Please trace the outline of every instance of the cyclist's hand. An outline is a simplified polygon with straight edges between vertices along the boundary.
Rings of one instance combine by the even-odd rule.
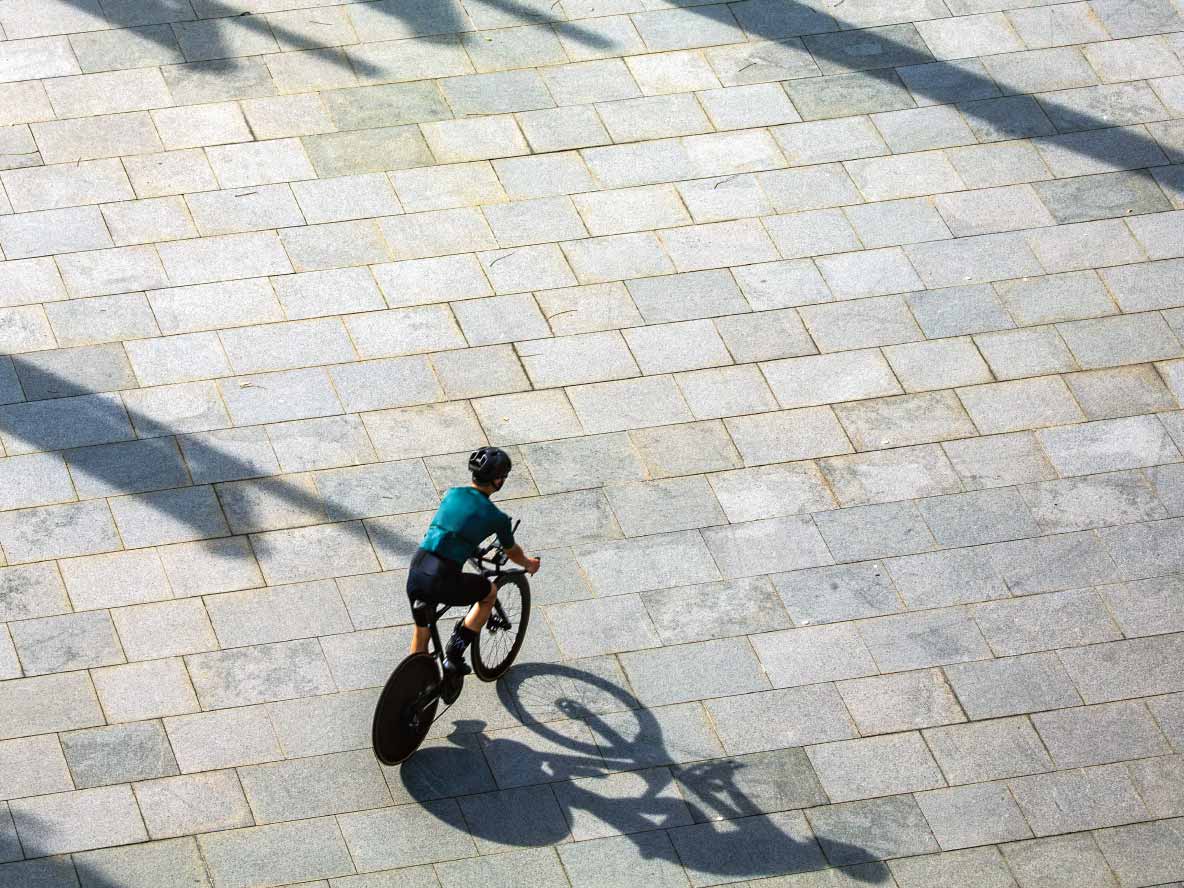
[[[528,558],[525,568],[529,575],[534,575],[539,569],[542,561],[538,558]]]

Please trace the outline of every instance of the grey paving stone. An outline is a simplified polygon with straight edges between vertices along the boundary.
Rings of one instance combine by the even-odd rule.
[[[54,565],[39,563],[26,566],[0,569],[0,620],[5,622],[65,613],[71,609],[61,578]]]
[[[924,730],[924,738],[951,785],[969,784],[1049,771],[1054,767],[1042,743],[1026,717],[998,719]]]
[[[744,461],[749,466],[848,453],[852,451],[849,440],[829,407],[811,407],[798,410],[792,410],[726,419],[725,425]]]
[[[1077,364],[1053,326],[1045,326],[983,334],[975,337],[975,341],[992,370],[996,379],[1003,380],[1046,375],[1077,370]]]
[[[1084,417],[1064,382],[1059,377],[1041,377],[1031,379],[996,383],[959,389],[958,394],[972,420],[982,435],[1033,429],[1081,421]]]
[[[752,645],[761,661],[762,668],[776,687],[795,687],[829,681],[875,674],[877,669],[865,643],[852,626],[848,625],[814,626],[758,635],[751,638]]]
[[[831,684],[815,684],[807,686],[769,691],[707,701],[706,706],[721,740],[730,754],[742,754],[849,738],[857,734],[842,700]],[[793,711],[794,719],[784,719],[776,714]]]
[[[1162,425],[1152,417],[1133,417],[1124,419],[1111,419],[1058,429],[1042,430],[1036,434],[1060,475],[1088,475],[1096,472],[1140,468],[1149,465],[1179,462],[1178,451]]]
[[[790,516],[704,529],[701,533],[723,575],[728,578],[753,575],[766,572],[788,570],[832,563],[833,559],[817,529],[808,516]]]
[[[434,879],[438,877],[444,888],[456,888],[478,881],[493,888],[511,888],[521,878],[540,888],[566,888],[569,884],[555,849],[524,849],[490,857],[442,862],[436,865],[434,877],[429,870],[425,878],[425,885],[435,885]],[[391,879],[407,878],[411,871],[405,870],[391,873]],[[350,888],[343,881],[342,888]]]
[[[711,421],[637,430],[629,433],[630,440],[637,449],[651,476],[656,478],[738,468],[743,462],[722,422]]]
[[[1117,640],[1117,630],[1099,596],[1090,589],[1046,594],[1009,601],[984,604],[975,609],[975,619],[997,655],[1004,656]]]
[[[719,758],[725,754],[707,715],[705,705],[696,703],[671,706],[650,710],[611,713],[603,716],[597,733],[606,740],[605,763],[609,770],[627,771],[648,767]]]
[[[689,320],[696,317],[711,317],[743,313],[749,309],[731,276],[726,270],[714,271],[692,271],[682,275],[673,275],[656,278],[640,278],[635,281],[625,281],[630,297],[647,322],[654,323]]]
[[[218,649],[218,642],[206,614],[205,608],[200,600],[192,599],[139,605],[112,610],[112,615],[123,649],[130,661],[155,659]]]
[[[155,552],[142,550],[91,556],[60,562],[59,569],[70,599],[76,607],[86,610],[167,599],[172,597],[161,563]]]
[[[1118,586],[1103,587],[1100,591],[1125,636],[1129,638],[1173,632],[1184,631],[1184,626],[1180,626],[1178,599],[1183,591],[1179,577],[1162,577],[1136,581]]]
[[[14,563],[45,560],[49,558],[78,556],[116,550],[120,544],[109,511],[100,500],[85,503],[51,506],[8,512],[0,516],[0,534],[9,562]]]
[[[898,110],[914,106],[912,100],[901,80],[893,73],[880,75],[874,78],[856,74],[838,74],[825,77],[787,81],[785,89],[805,121]],[[922,60],[914,57],[913,61]]]
[[[360,690],[309,698],[297,699],[268,704],[268,714],[283,751],[288,758],[318,755],[365,747],[377,694],[377,690]]]
[[[5,862],[20,861],[23,855],[18,836],[6,803],[0,807],[0,860]],[[37,874],[37,870],[45,870],[54,865],[54,860],[41,860],[27,864],[20,862],[0,869],[0,878],[5,879],[9,885],[24,884],[15,880],[19,878],[26,879]],[[68,865],[71,876],[73,875],[72,863]]]
[[[225,708],[329,692],[335,689],[319,645],[313,640],[259,645],[222,652],[190,655],[186,662],[199,697],[208,708]]]
[[[15,623],[10,629],[16,649],[27,675],[35,675],[116,664],[125,661],[109,615],[101,610],[81,613],[47,617]]]
[[[849,299],[887,295],[906,292],[922,287],[922,282],[899,247],[855,252],[819,258],[817,264],[832,292],[840,299]]]
[[[380,807],[389,804],[390,796],[380,768],[366,750],[246,767],[239,769],[239,778],[258,825],[284,820],[292,820]]]
[[[198,838],[201,852],[215,883],[241,888],[253,884],[347,875],[355,870],[337,822],[332,817],[206,834]]]
[[[1064,532],[1108,525],[1133,523],[1167,517],[1167,513],[1155,495],[1154,488],[1144,474],[1139,472],[1117,472],[1109,474],[1044,482],[1023,488],[1022,492],[1039,524],[1045,531]]]
[[[916,802],[911,796],[901,795],[890,797],[855,801],[810,809],[807,816],[831,865],[859,863],[936,852],[939,848]]]
[[[1118,578],[1117,568],[1095,533],[1082,532],[1042,537],[1030,540],[1020,540],[992,545],[988,549],[999,573],[1015,596],[1077,588],[1109,582]]]
[[[615,594],[719,580],[719,572],[697,530],[658,536],[576,547],[575,555],[594,591]]]
[[[917,794],[916,799],[942,848],[946,851],[979,845],[1029,838],[1032,834],[1020,810],[1004,784],[990,783],[934,790]]]
[[[842,212],[836,209],[822,209],[781,216],[769,216],[764,219],[764,225],[784,259],[801,258],[860,249],[862,244]]]
[[[840,562],[865,560],[928,551],[936,547],[932,535],[913,503],[891,503],[853,507],[815,514],[815,522],[835,560]]]
[[[511,348],[503,346],[488,347],[437,353],[432,357],[432,364],[447,394],[452,397],[479,397],[526,390],[530,384],[518,358]]]
[[[1023,482],[1049,480],[1056,475],[1036,439],[1031,433],[1014,433],[963,439],[945,443],[941,446],[967,488],[976,489],[1008,486]]]
[[[888,149],[879,132],[865,115],[828,120],[817,120],[774,128],[772,132],[792,167],[879,156],[887,153]]]
[[[4,490],[0,501],[6,509],[45,505],[74,500],[73,485],[64,460],[56,454],[37,453],[24,456],[12,457],[0,460],[0,485]]]
[[[718,473],[708,476],[714,492],[730,522],[740,522],[805,513],[828,508],[834,505],[834,499],[826,487],[826,481],[814,465],[806,463],[769,466]]]
[[[1089,419],[1109,419],[1131,415],[1145,414],[1173,408],[1175,400],[1151,365],[1141,365],[1084,372],[1068,375],[1066,381]]]
[[[1169,817],[1180,816],[1181,806],[1181,776],[1179,770],[1180,761],[1178,756],[1162,756],[1132,763],[1128,767],[1137,790],[1146,803],[1149,810],[1154,817]]]
[[[1118,317],[1076,321],[1058,325],[1058,329],[1083,368],[1088,369],[1141,363],[1177,357],[1182,353],[1177,340],[1158,314],[1148,312]]]
[[[92,673],[92,678],[108,720],[113,724],[198,711],[198,703],[183,663],[179,658],[116,666],[99,669]]]
[[[946,606],[1008,597],[1005,584],[995,571],[987,553],[980,547],[935,552],[889,559],[885,563],[900,594],[909,608],[914,609]]]
[[[1069,674],[1054,653],[1036,653],[1009,658],[948,666],[945,673],[971,719],[989,718],[1079,705],[1080,697]]]
[[[1181,523],[1174,519],[1164,521],[1107,529],[1101,534],[1111,556],[1119,568],[1119,574],[1127,578],[1151,576],[1180,570],[1177,546]]]
[[[948,61],[924,63],[900,67],[897,72],[911,92],[918,106],[948,103],[999,96],[999,90],[987,75],[981,61],[974,59],[960,59]]]
[[[974,425],[952,392],[921,393],[836,405],[835,411],[857,450],[867,450],[930,443],[970,436],[975,432]]]
[[[1118,883],[1091,835],[1076,834],[1023,841],[1002,845],[1001,850],[1022,888],[1031,888],[1036,885],[1047,885],[1051,888],[1066,888],[1079,885],[1088,888],[1111,888]]]
[[[107,392],[138,387],[126,356],[119,343],[66,349],[52,349],[22,356],[15,366],[27,398],[34,400],[81,396],[96,392]]]
[[[1086,703],[1099,703],[1132,697],[1166,693],[1179,690],[1178,664],[1169,659],[1181,642],[1178,634],[1123,641],[1064,651],[1061,658]]]
[[[1035,253],[1025,243],[1021,234],[1008,232],[1002,232],[906,246],[905,251],[928,288],[950,287],[1039,274],[1042,269]]]
[[[1179,304],[1180,300],[1171,292],[1168,280],[1178,272],[1182,264],[1181,260],[1173,259],[1159,262],[1140,264],[1100,271],[1104,280],[1113,293],[1116,301],[1124,311],[1143,311],[1161,308],[1170,308]]]
[[[641,596],[647,612],[663,642],[673,644],[749,634],[787,628],[791,624],[788,615],[769,581],[764,578],[706,584],[678,589],[649,591]]]
[[[640,600],[636,595],[614,595],[603,599],[593,599],[551,605],[546,611],[548,622],[556,634],[561,651],[569,658],[591,656],[660,646],[661,641]]]
[[[700,419],[713,419],[731,415],[763,412],[776,409],[778,405],[758,367],[746,366],[703,370],[680,374],[676,380],[694,415]],[[784,340],[779,334],[779,326],[775,323],[765,325],[751,324],[768,331],[771,339],[783,344]],[[730,324],[724,331],[725,337],[729,337],[738,331]],[[759,349],[762,343],[748,343]],[[753,320],[762,320],[754,316]]]
[[[1129,224],[1136,237],[1143,245],[1150,259],[1167,259],[1183,255],[1184,251],[1181,247],[1174,223],[1179,212],[1152,213],[1147,216],[1129,220]]]
[[[118,849],[106,849],[84,852],[76,858],[76,867],[85,886],[100,885],[106,880],[132,888],[147,888],[163,879],[180,884],[190,884],[204,888],[209,885],[196,842],[192,837],[140,845]]]
[[[1147,819],[1149,815],[1143,803],[1137,796],[1126,769],[1120,764],[1095,767],[1010,779],[1008,785],[1024,813],[1035,835],[1039,837],[1054,834],[1106,827]]]
[[[636,651],[620,655],[622,664],[641,701],[649,706],[664,705],[767,689],[770,683],[745,639],[718,639],[672,648],[660,648],[650,651]]]
[[[92,787],[174,775],[178,773],[177,765],[161,722],[151,721],[100,728],[95,728],[62,734],[62,746],[77,787],[83,789]]]
[[[613,836],[559,846],[558,851],[571,884],[579,888],[595,885],[612,886],[616,888],[630,884],[634,879],[641,878],[648,884],[664,888],[687,885],[688,881],[674,848],[665,832],[643,833],[635,837]]]
[[[894,588],[889,575],[880,562],[861,563],[809,569],[774,576],[773,580],[780,595],[795,622],[801,626],[817,623],[837,622],[892,613],[902,609],[903,605]],[[825,589],[825,594],[819,594],[819,589]]]
[[[919,502],[919,508],[939,544],[946,546],[961,546],[985,544],[1040,535],[1040,528],[1032,513],[1024,506],[1024,498],[1014,489],[997,489],[970,492],[926,499]]]
[[[1134,701],[1120,702],[1053,712],[1038,713],[1031,718],[1059,768],[1073,768],[1161,755],[1172,751],[1143,703]]]
[[[1000,853],[995,848],[975,848],[948,852],[940,854],[892,861],[889,865],[898,884],[904,888],[923,885],[955,885],[967,878],[974,878],[979,885],[1011,888],[1015,883]]]
[[[1036,151],[1027,141],[1008,141],[975,146],[957,147],[948,150],[946,154],[967,186],[973,188],[989,188],[1045,180],[1053,177]],[[1014,102],[1014,99],[1004,99],[1005,103]]]
[[[867,349],[828,355],[795,357],[763,364],[761,368],[773,392],[784,407],[804,407],[897,394],[901,388],[881,353],[872,349]]]
[[[967,610],[962,608],[949,609],[883,616],[862,621],[857,624],[859,633],[874,658],[880,672],[893,672],[986,659],[990,657],[990,651]]]
[[[0,742],[0,759],[5,765],[5,775],[0,786],[0,793],[8,799],[72,790],[74,785],[59,742],[55,736],[45,735],[34,737]],[[7,821],[8,829],[12,829],[6,810],[0,817],[0,821]],[[4,856],[5,860],[21,858],[18,850],[15,858]]]
[[[965,716],[939,670],[931,669],[843,681],[836,685],[861,734],[868,735],[919,729],[965,721]]]
[[[1057,132],[1055,126],[1051,123],[1038,103],[1031,97],[1023,95],[995,98],[986,98],[960,103],[959,108],[966,117],[972,130],[980,141],[989,143],[1005,140],[1044,136]]]
[[[1157,882],[1165,878],[1175,879],[1184,873],[1184,858],[1181,854],[1178,845],[1184,824],[1177,819],[1099,831],[1097,840],[1102,852],[1117,874],[1121,884],[1132,884]]]
[[[617,484],[607,487],[605,492],[626,536],[636,536],[724,524],[727,520],[707,480],[700,477]]]
[[[991,288],[986,285],[972,285],[963,287],[942,288],[911,293],[905,297],[926,337],[932,339],[972,334],[992,330],[1012,328],[1016,326]]]
[[[964,488],[940,449],[932,444],[823,459],[821,466],[842,506],[860,506],[916,497],[953,493]]]
[[[34,857],[137,843],[147,839],[130,786],[118,786],[49,795],[11,802],[10,807],[18,832],[27,838],[26,854]]]

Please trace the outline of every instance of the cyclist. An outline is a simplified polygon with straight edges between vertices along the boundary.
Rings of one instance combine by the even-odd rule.
[[[467,463],[473,480],[469,486],[452,488],[445,494],[419,548],[412,559],[407,580],[407,592],[415,625],[410,653],[426,652],[430,635],[429,622],[436,604],[472,605],[466,617],[458,621],[445,647],[445,670],[455,675],[468,674],[471,670],[464,661],[464,652],[488,619],[496,600],[497,590],[490,581],[477,574],[462,572],[463,565],[478,549],[482,541],[495,533],[510,560],[534,574],[540,566],[540,559],[528,557],[514,539],[510,518],[490,501],[490,496],[501,489],[512,468],[510,456],[498,447],[483,447],[471,454]]]

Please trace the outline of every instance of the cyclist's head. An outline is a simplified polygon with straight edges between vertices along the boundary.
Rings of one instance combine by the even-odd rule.
[[[500,490],[512,468],[512,462],[509,456],[505,451],[495,447],[483,447],[473,452],[469,457],[468,466],[475,484],[491,486],[496,490]]]

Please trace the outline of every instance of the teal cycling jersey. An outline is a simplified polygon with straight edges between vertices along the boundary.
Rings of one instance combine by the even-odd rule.
[[[462,564],[475,553],[482,542],[492,534],[496,534],[501,545],[508,549],[514,546],[511,518],[496,507],[484,493],[472,487],[457,487],[449,490],[445,495],[424,537],[421,548],[442,558]]]

